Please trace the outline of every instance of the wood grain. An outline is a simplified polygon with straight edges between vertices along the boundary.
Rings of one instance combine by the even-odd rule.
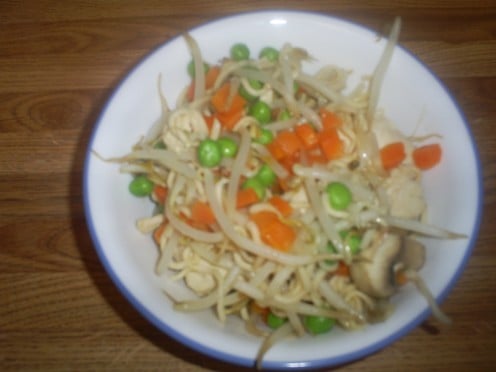
[[[253,10],[283,8],[307,10],[336,16],[365,25],[382,34],[395,15],[402,15],[404,24],[400,42],[437,75],[458,103],[476,142],[483,172],[484,209],[479,236],[465,271],[443,304],[443,308],[455,321],[449,328],[426,323],[390,346],[366,358],[338,368],[347,371],[401,370],[406,371],[492,371],[496,362],[496,296],[493,291],[496,275],[496,124],[496,2],[473,0],[386,0],[348,1],[332,0],[230,1],[220,0],[70,1],[0,1],[0,194],[0,370],[166,370],[183,371],[232,370],[232,366],[197,353],[175,342],[146,321],[124,298],[109,279],[94,250],[84,218],[81,185],[86,148],[97,118],[112,91],[129,70],[153,49],[188,29],[223,16]]]

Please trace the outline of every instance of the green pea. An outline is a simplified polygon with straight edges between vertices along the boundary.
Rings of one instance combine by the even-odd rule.
[[[267,316],[267,324],[270,328],[275,329],[276,329],[282,326],[287,320],[286,318],[280,317],[271,312],[269,312],[269,313]]]
[[[281,121],[287,120],[291,119],[291,114],[286,108],[285,110],[281,111],[278,116],[278,120]]]
[[[261,128],[260,133],[258,137],[254,139],[254,141],[261,144],[266,145],[272,142],[274,138],[273,132],[269,130],[264,128]]]
[[[193,78],[194,78],[196,74],[195,71],[195,65],[193,60],[192,60],[188,63],[187,67],[187,71],[190,77]],[[203,65],[204,70],[205,74],[209,69],[209,65],[208,64],[204,62]]]
[[[249,93],[246,89],[243,84],[241,84],[239,90],[239,94],[248,101],[252,101],[256,99],[258,97]],[[256,90],[258,90],[262,89],[263,85],[263,83],[257,80],[250,79],[248,82],[251,87]]]
[[[147,196],[151,194],[153,190],[154,184],[153,182],[149,180],[146,176],[142,175],[138,175],[130,182],[129,186],[129,190],[134,196],[141,197]]]
[[[276,49],[272,47],[265,47],[260,51],[259,56],[259,58],[265,58],[270,61],[272,62],[276,62],[278,59],[279,55],[279,51]]]
[[[152,214],[163,214],[164,212],[165,206],[162,204],[156,204],[155,208],[154,209],[154,213]]]
[[[255,177],[263,186],[267,187],[272,186],[275,182],[277,178],[276,174],[274,172],[267,164],[263,164],[260,168],[255,176]]]
[[[352,254],[357,254],[360,250],[362,239],[360,235],[356,232],[352,231],[341,231],[340,234],[344,241],[346,246],[348,246]]]
[[[304,325],[308,332],[315,335],[325,333],[330,331],[333,327],[335,323],[335,319],[321,316],[313,316],[309,315],[304,317],[303,321]]]
[[[329,202],[331,207],[336,210],[343,210],[347,208],[350,204],[352,200],[352,196],[351,192],[347,186],[340,182],[332,182],[327,185],[326,190],[328,197]]]
[[[294,93],[297,93],[299,89],[299,84],[297,82],[293,82],[293,87]]]
[[[249,111],[249,115],[253,116],[256,119],[262,124],[266,124],[270,122],[271,120],[271,110],[270,106],[266,103],[262,101],[257,101],[250,107]]]
[[[206,139],[201,141],[197,151],[198,160],[201,165],[205,167],[214,167],[218,165],[222,159],[222,155],[221,150],[219,144],[215,141],[211,139]]]
[[[256,178],[254,177],[246,179],[242,185],[243,190],[244,189],[248,188],[252,188],[258,196],[259,200],[264,200],[266,191],[264,185]]]
[[[326,253],[336,254],[337,252],[337,250],[333,243],[330,241],[329,241],[326,246],[325,251],[326,249]],[[326,264],[330,265],[334,265],[338,262],[334,260],[325,260]]]
[[[241,43],[237,43],[232,46],[230,50],[230,55],[233,60],[238,61],[245,60],[249,59],[250,53],[250,52],[246,44]]]
[[[225,157],[232,158],[236,156],[238,150],[238,146],[236,142],[232,139],[228,137],[222,137],[217,140],[217,143],[220,148],[221,153],[222,157]]]
[[[166,149],[166,147],[165,143],[161,140],[157,142],[156,142],[153,147],[155,149]]]

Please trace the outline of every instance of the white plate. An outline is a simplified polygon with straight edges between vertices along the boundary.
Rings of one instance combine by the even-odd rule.
[[[161,291],[159,281],[152,271],[157,256],[151,237],[140,234],[135,227],[136,218],[150,215],[152,207],[149,201],[132,197],[127,188],[130,176],[118,174],[118,166],[103,162],[91,153],[92,149],[105,157],[123,156],[160,115],[160,103],[156,88],[158,73],[162,74],[164,91],[169,102],[174,103],[179,92],[188,82],[186,68],[190,56],[184,40],[177,36],[150,54],[131,71],[118,87],[105,107],[96,125],[88,150],[84,172],[84,201],[88,224],[96,249],[109,275],[128,300],[150,321],[162,331],[199,352],[236,364],[252,366],[261,340],[245,333],[240,322],[231,318],[223,328],[210,312],[186,314],[173,311],[169,300]],[[480,165],[470,130],[459,109],[437,78],[411,54],[397,47],[385,79],[379,104],[390,118],[406,133],[411,133],[420,121],[419,133],[441,133],[444,157],[441,165],[424,174],[431,221],[435,224],[468,235],[468,239],[449,241],[432,240],[428,242],[428,258],[421,274],[439,302],[445,297],[461,273],[471,252],[478,230],[482,201]],[[212,22],[192,30],[191,34],[198,42],[206,61],[215,62],[229,53],[230,46],[237,42],[245,42],[254,54],[267,45],[278,47],[287,42],[306,49],[319,61],[304,68],[311,73],[323,64],[334,64],[354,70],[352,83],[372,72],[384,47],[385,40],[379,40],[375,32],[339,19],[316,14],[286,11],[268,11],[238,15]],[[340,364],[363,357],[384,347],[416,327],[429,313],[426,302],[416,291],[408,286],[393,298],[397,310],[386,322],[368,327],[358,332],[333,331],[325,335],[283,342],[271,349],[266,356],[263,366],[270,369],[313,368]]]

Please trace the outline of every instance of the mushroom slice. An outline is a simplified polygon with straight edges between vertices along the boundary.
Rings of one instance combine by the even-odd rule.
[[[361,260],[352,264],[350,268],[350,274],[357,288],[370,296],[378,298],[389,298],[395,291],[393,267],[397,261],[401,251],[401,238],[397,235],[381,232],[377,232],[376,238],[371,241],[369,247],[365,247],[361,254]]]
[[[406,269],[410,269],[416,271],[420,270],[424,266],[426,254],[424,245],[416,239],[409,237],[404,237],[401,252],[398,261],[402,263]]]

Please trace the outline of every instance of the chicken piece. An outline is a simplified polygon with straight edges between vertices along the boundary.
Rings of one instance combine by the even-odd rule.
[[[196,146],[199,140],[203,139],[208,136],[208,128],[203,117],[199,111],[191,109],[179,109],[171,114],[167,125],[163,128],[162,139],[167,148],[179,154],[184,150]]]
[[[426,207],[419,172],[410,165],[403,165],[393,170],[390,177],[385,184],[386,193],[389,203],[389,211],[390,215],[397,217],[417,219],[422,215]]]
[[[201,296],[210,293],[216,286],[216,282],[213,275],[208,273],[203,273],[192,271],[187,273],[185,277],[185,281],[188,287],[192,289],[195,293]]]

